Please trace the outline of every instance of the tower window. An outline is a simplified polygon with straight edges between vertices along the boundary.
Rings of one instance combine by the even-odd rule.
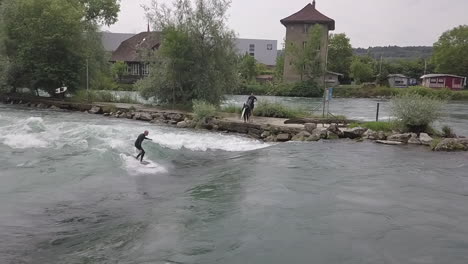
[[[267,44],[267,50],[273,50],[273,44]]]

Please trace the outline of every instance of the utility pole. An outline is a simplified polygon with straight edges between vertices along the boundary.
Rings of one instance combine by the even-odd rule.
[[[426,75],[427,71],[427,59],[425,59],[424,62],[425,62],[424,71],[424,75]]]
[[[89,61],[87,57],[86,62],[86,86],[88,101],[88,103],[90,99],[89,96]]]
[[[380,68],[379,75],[381,78],[382,70],[382,65],[383,59],[383,55],[381,55],[380,62]]]

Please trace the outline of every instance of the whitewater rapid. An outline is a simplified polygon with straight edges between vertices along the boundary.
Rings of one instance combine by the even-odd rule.
[[[122,167],[126,169],[130,174],[151,174],[164,173],[168,170],[155,160],[150,160],[151,153],[145,158],[150,163],[144,167],[133,157],[136,153],[134,142],[137,136],[145,130],[148,130],[153,141],[145,141],[143,145],[145,149],[158,148],[172,150],[186,150],[196,152],[216,151],[237,152],[250,151],[270,146],[262,142],[239,136],[201,131],[194,131],[128,120],[109,119],[78,113],[55,113],[53,116],[46,115],[26,116],[0,116],[0,143],[12,149],[25,151],[30,150],[58,151],[70,148],[79,151],[86,151],[97,152],[103,155],[110,153],[118,155]],[[72,114],[76,115],[70,118]]]

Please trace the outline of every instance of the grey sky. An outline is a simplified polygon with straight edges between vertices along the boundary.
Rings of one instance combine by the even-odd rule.
[[[336,28],[335,33],[346,33],[351,40],[352,46],[357,47],[397,45],[403,46],[432,45],[443,32],[456,26],[468,23],[468,0],[317,0],[317,9],[326,15],[336,20]],[[279,20],[298,11],[311,1],[305,0],[233,0],[231,8],[229,12],[230,16],[229,23],[230,27],[236,31],[239,37],[244,38],[277,39],[282,44],[285,30]],[[119,22],[109,28],[103,28],[112,32],[135,33],[147,30],[143,10],[139,5],[151,3],[151,0],[122,0],[122,5]],[[173,0],[160,0],[169,4]]]

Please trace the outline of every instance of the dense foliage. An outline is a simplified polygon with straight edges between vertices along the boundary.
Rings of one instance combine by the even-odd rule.
[[[383,47],[377,47],[361,48],[357,48],[353,50],[355,55],[364,56],[370,56],[375,59],[379,59],[382,57],[387,60],[409,59],[409,60],[429,58],[432,56],[433,51],[433,47],[421,46],[410,46],[406,47],[392,46],[387,46]]]
[[[343,32],[342,34],[332,34],[329,41],[328,62],[327,68],[331,71],[339,73],[344,74],[343,81],[348,82],[350,75],[350,69],[353,58],[353,51],[352,47],[350,43],[350,39]]]
[[[154,56],[149,77],[138,82],[137,86],[144,97],[156,96],[162,103],[190,104],[194,99],[203,100],[215,105],[219,103],[226,93],[236,88],[238,79],[237,58],[234,45],[234,32],[226,27],[226,12],[231,2],[224,0],[196,0],[193,6],[190,0],[175,0],[172,7],[158,5],[158,1],[153,1],[153,7],[149,9],[148,14],[155,24],[157,29],[163,32],[164,39],[160,49]]]
[[[0,12],[1,42],[4,47],[3,59],[9,61],[7,69],[2,77],[13,90],[19,87],[25,87],[35,90],[41,89],[53,95],[55,89],[64,85],[71,91],[81,87],[85,87],[86,77],[86,64],[91,70],[91,80],[96,82],[98,77],[106,71],[107,64],[100,37],[97,31],[100,22],[107,24],[115,22],[119,8],[118,0],[84,0],[80,1],[62,0],[4,0]]]
[[[311,80],[307,81],[292,83],[277,83],[255,84],[244,84],[240,86],[241,87],[234,92],[237,94],[248,94],[253,93],[257,95],[283,96],[306,97],[322,97],[324,92],[323,87],[319,85],[315,82]]]
[[[465,76],[468,74],[468,26],[467,25],[463,26],[460,26],[453,29],[442,34],[438,41],[434,45],[434,58],[433,56],[434,63],[438,72],[458,75]]]
[[[357,84],[361,84],[363,82],[370,82],[375,80],[375,61],[370,57],[354,57],[354,58],[350,66],[350,74],[351,76]]]
[[[239,66],[239,74],[243,81],[251,81],[255,79],[255,78],[258,74],[258,69],[256,59],[252,56],[248,54],[246,54],[240,57]]]

